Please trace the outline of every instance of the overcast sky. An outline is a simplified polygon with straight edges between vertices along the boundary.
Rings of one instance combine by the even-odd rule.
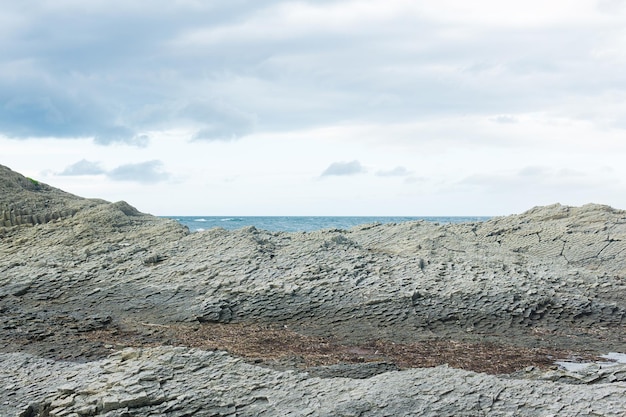
[[[82,196],[127,201],[142,211],[160,215],[501,215],[521,212],[536,205],[602,203],[626,210],[626,0],[437,0],[280,1],[276,0],[156,0],[149,2],[109,0],[0,0],[0,164],[49,184]]]

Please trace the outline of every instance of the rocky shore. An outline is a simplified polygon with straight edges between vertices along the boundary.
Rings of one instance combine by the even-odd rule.
[[[626,365],[594,365],[577,372],[556,368],[554,360],[592,359],[609,351],[626,352],[626,212],[601,205],[537,207],[521,214],[478,223],[440,225],[424,222],[364,225],[352,229],[297,233],[268,232],[251,227],[235,231],[214,229],[193,234],[176,222],[141,213],[128,204],[80,198],[27,178],[0,165],[0,416],[230,416],[283,415],[340,416],[465,415],[469,416],[626,415]]]

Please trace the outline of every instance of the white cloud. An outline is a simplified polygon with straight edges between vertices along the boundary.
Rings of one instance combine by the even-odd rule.
[[[468,22],[475,25],[525,28],[532,28],[540,26],[569,25],[578,25],[591,22],[602,22],[605,17],[598,10],[596,0],[552,0],[548,2],[537,0],[529,0],[522,2],[505,2],[494,0],[477,0],[470,2],[464,2],[457,0],[443,0],[435,2],[424,2],[419,5],[421,11],[430,17],[439,20],[460,23]]]
[[[544,166],[527,166],[515,172],[506,169],[496,173],[480,174],[475,174],[461,180],[458,184],[464,186],[478,187],[498,194],[533,193],[542,194],[549,198],[551,193],[553,199],[572,194],[578,194],[582,188],[589,195],[601,195],[607,192],[607,184],[611,188],[617,184],[608,176],[601,174],[602,169],[595,169],[584,171]],[[593,191],[597,188],[598,192]]]
[[[331,164],[322,172],[321,176],[349,176],[359,174],[366,172],[365,168],[361,165],[359,161],[355,160],[350,162],[335,162]]]
[[[622,0],[599,0],[597,6],[598,10],[604,13],[607,13],[613,15],[626,12],[626,3]]]
[[[66,167],[59,175],[68,176],[100,175],[106,172],[101,166],[99,162],[91,162],[83,159],[75,163]]]
[[[511,115],[499,115],[491,117],[488,119],[497,123],[517,123],[518,119],[515,117]]]
[[[378,176],[389,177],[398,176],[403,177],[408,176],[412,173],[404,167],[402,166],[398,166],[394,168],[389,170],[382,170],[377,172],[376,175]]]
[[[170,174],[163,170],[163,162],[156,160],[139,163],[122,165],[108,172],[107,176],[115,181],[127,181],[136,182],[144,184],[152,184],[168,180],[170,178]]]

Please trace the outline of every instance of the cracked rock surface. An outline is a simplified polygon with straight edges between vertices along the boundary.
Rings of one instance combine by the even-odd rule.
[[[303,373],[279,372],[248,364],[223,352],[208,352],[185,348],[160,347],[145,350],[127,349],[102,360],[88,364],[59,364],[17,353],[2,356],[2,375],[12,377],[23,387],[46,381],[57,383],[41,390],[41,401],[25,404],[32,392],[16,385],[4,389],[4,395],[21,405],[10,411],[23,415],[68,416],[98,415],[111,417],[132,416],[375,416],[435,416],[448,415],[461,416],[494,415],[504,416],[589,415],[624,416],[624,383],[585,385],[563,384],[539,380],[510,379],[441,367],[387,372],[365,380],[345,378],[322,379]]]
[[[216,229],[193,234],[176,222],[141,213],[125,202],[114,203],[77,197],[30,180],[0,165],[0,415],[44,416],[325,415],[625,415],[623,368],[619,365],[572,385],[570,377],[546,377],[546,371],[491,376],[447,367],[399,370],[391,363],[370,374],[371,363],[340,365],[310,371],[266,368],[223,353],[166,345],[185,344],[165,331],[176,326],[192,331],[202,326],[278,326],[308,337],[326,338],[346,346],[372,342],[406,344],[430,340],[498,343],[515,349],[544,348],[594,353],[626,351],[626,212],[601,205],[537,207],[521,214],[478,223],[442,225],[424,222],[364,225],[348,230],[328,230],[306,233],[267,232],[250,227],[235,231]],[[124,345],[145,347],[120,350]]]

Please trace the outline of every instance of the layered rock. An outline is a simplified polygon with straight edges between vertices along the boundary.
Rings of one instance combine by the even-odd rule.
[[[92,200],[82,199],[54,188],[30,178],[25,177],[0,164],[0,234],[6,231],[1,229],[14,226],[42,224],[71,217],[82,208],[107,203],[101,200]]]
[[[224,353],[166,347],[142,350],[128,349],[92,364],[60,364],[19,354],[0,356],[3,376],[8,375],[20,383],[1,388],[5,398],[11,398],[17,406],[5,410],[21,416],[45,416],[49,417],[98,415],[108,417],[161,415],[172,416],[404,416],[465,416],[488,415],[542,416],[549,415],[580,416],[590,415],[623,416],[625,383],[584,385],[557,383],[543,380],[506,379],[442,367],[389,372],[364,380],[341,378],[324,379],[312,377],[305,373],[278,372],[247,364]],[[32,395],[32,386],[41,386],[41,400],[28,402]],[[623,375],[626,369],[621,367],[611,370],[610,375]]]
[[[539,415],[541,409],[558,411],[554,398],[563,398],[564,415],[585,415],[596,402],[606,413],[625,410],[616,399],[626,389],[619,377],[600,387],[573,387],[550,381],[526,382],[446,368],[392,372],[359,381],[330,378],[320,380],[298,373],[271,371],[219,354],[186,349],[158,348],[128,352],[102,359],[116,348],[94,337],[104,331],[140,337],[143,344],[162,344],[168,341],[152,339],[150,330],[170,326],[201,326],[205,323],[249,323],[284,326],[306,335],[328,337],[346,344],[379,341],[407,343],[428,339],[490,341],[523,347],[538,346],[595,351],[624,350],[626,298],[626,212],[599,205],[538,207],[521,214],[478,223],[443,225],[422,222],[365,225],[348,230],[326,230],[309,233],[267,232],[250,227],[235,231],[216,229],[193,234],[178,223],[140,213],[128,204],[83,199],[25,178],[0,166],[0,316],[0,355],[5,364],[26,360],[46,376],[24,376],[16,366],[0,373],[1,385],[19,387],[0,396],[10,398],[1,410],[19,410],[27,415],[269,415],[296,413],[309,407],[312,415],[350,415],[348,410],[361,410],[361,415],[404,415],[413,411],[461,415],[462,408],[471,406],[467,414]],[[98,389],[78,386],[61,392],[53,389],[58,380],[79,378],[72,373],[99,383]],[[216,384],[209,395],[200,394],[208,378]],[[42,358],[98,362],[71,365]],[[530,388],[543,391],[523,407]],[[134,384],[110,383],[110,372]],[[153,374],[147,379],[135,378],[144,366]],[[438,392],[442,377],[452,391]],[[21,406],[33,401],[30,412]],[[185,379],[200,372],[199,380]]]

